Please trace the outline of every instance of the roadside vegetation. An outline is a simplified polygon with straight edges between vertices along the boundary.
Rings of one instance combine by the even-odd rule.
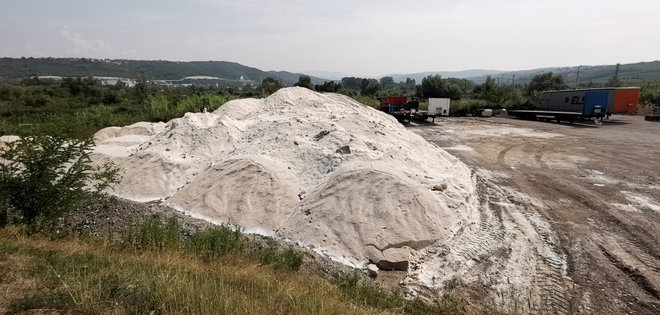
[[[0,83],[0,134],[23,135],[46,134],[82,139],[92,136],[96,131],[109,126],[122,126],[141,121],[166,121],[189,112],[213,111],[226,102],[238,97],[226,91],[203,88],[161,88],[142,81],[131,87],[120,84],[113,86],[102,86],[98,80],[90,78],[66,78],[58,80],[32,78],[16,82],[8,82]]]

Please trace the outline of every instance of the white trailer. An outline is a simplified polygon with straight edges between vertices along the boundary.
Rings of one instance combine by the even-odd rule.
[[[449,114],[450,102],[450,98],[428,98],[428,117],[444,116],[448,116]]]

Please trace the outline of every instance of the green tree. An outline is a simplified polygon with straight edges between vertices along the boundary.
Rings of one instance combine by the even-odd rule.
[[[274,93],[278,90],[283,87],[281,81],[275,78],[269,76],[269,77],[264,78],[261,83],[261,88],[262,92],[269,95]]]
[[[551,90],[559,90],[564,89],[567,87],[561,75],[556,73],[556,75],[552,72],[548,72],[546,73],[538,74],[532,78],[526,90],[526,95],[531,99],[535,101],[540,97],[541,92]]]
[[[474,95],[481,99],[486,100],[489,107],[497,108],[520,104],[522,101],[522,97],[519,92],[514,87],[497,85],[496,80],[489,76],[487,76],[485,82],[473,88]]]
[[[386,77],[382,77],[379,82],[382,89],[388,89],[393,88],[397,85],[396,84],[394,81],[393,77],[389,76],[384,76]]]
[[[334,81],[327,81],[320,85],[315,85],[315,90],[318,92],[338,92],[341,88],[341,84]]]
[[[366,79],[366,78],[362,80],[360,87],[360,91],[363,96],[372,96],[376,94],[380,88],[380,85],[378,80],[374,79]]]
[[[132,89],[132,96],[136,104],[146,105],[148,100],[149,94],[149,88],[147,84],[146,79],[143,77],[137,81],[135,85]]]
[[[67,139],[62,137],[41,135],[39,136],[30,136],[11,142],[4,143],[0,150],[0,211],[0,224],[5,225],[11,221],[26,224],[33,228],[46,224],[66,212],[71,211],[85,204],[97,201],[103,194],[103,190],[119,182],[119,169],[112,164],[94,166],[89,155],[94,142],[90,139],[82,140]]]
[[[307,88],[311,90],[314,90],[314,85],[312,84],[311,77],[307,75],[300,75],[298,81],[294,86]]]
[[[416,86],[416,81],[414,79],[408,78],[407,77],[405,84],[406,87],[409,88],[413,88],[413,90]]]
[[[457,100],[461,99],[462,91],[459,86],[448,82],[439,75],[430,75],[423,78],[418,93],[419,97],[430,98],[450,98],[453,100]]]
[[[356,90],[360,90],[362,82],[365,79],[354,77],[345,77],[341,79],[341,86],[346,89]]]

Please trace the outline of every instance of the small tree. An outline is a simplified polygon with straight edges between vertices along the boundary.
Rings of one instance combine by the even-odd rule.
[[[307,75],[300,75],[298,81],[294,86],[307,88],[311,90],[314,90],[314,85],[312,84],[311,77]]]
[[[376,94],[380,88],[380,85],[378,80],[374,79],[365,79],[367,78],[363,79],[361,83],[360,88],[361,95],[366,96],[372,96]]]
[[[282,83],[279,80],[272,77],[267,77],[262,80],[261,87],[263,93],[270,94],[274,93],[278,90],[283,87]]]
[[[393,77],[389,76],[384,76],[386,77],[382,77],[379,81],[380,85],[383,89],[388,89],[392,88],[396,86],[396,84],[394,81]]]
[[[320,85],[315,85],[315,90],[318,92],[334,92],[332,93],[339,91],[341,88],[341,84],[334,81],[327,81]]]
[[[39,136],[29,136],[12,142],[4,143],[0,149],[0,219],[0,225],[5,225],[13,221],[17,223],[24,223],[34,228],[78,207],[97,201],[103,194],[103,190],[119,182],[119,169],[110,163],[94,167],[89,155],[94,142],[90,139],[82,140],[67,139],[62,137],[41,135]]]
[[[536,75],[531,80],[527,88],[526,93],[528,97],[532,100],[538,100],[539,95],[542,91],[555,90],[559,90],[567,88],[562,76],[559,74],[553,74],[553,72],[549,72]]]
[[[430,75],[423,78],[418,93],[419,97],[430,98],[440,97],[443,98],[450,98],[453,100],[460,100],[462,93],[462,91],[459,86],[451,83],[444,79],[442,79],[440,75]]]

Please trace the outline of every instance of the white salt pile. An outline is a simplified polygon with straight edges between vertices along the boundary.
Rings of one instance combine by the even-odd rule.
[[[114,192],[125,198],[142,201],[157,200],[197,217],[220,223],[229,223],[241,226],[248,232],[260,233],[294,241],[347,264],[361,266],[370,261],[381,265],[398,260],[406,264],[408,249],[419,249],[433,242],[448,242],[476,213],[475,187],[469,170],[462,162],[403,127],[393,117],[362,105],[343,95],[318,93],[302,88],[285,88],[265,99],[247,99],[231,101],[212,113],[190,113],[166,123],[139,123],[122,128],[114,127],[101,130],[95,136],[97,145],[94,156],[97,161],[113,161],[124,169],[122,182]]]

